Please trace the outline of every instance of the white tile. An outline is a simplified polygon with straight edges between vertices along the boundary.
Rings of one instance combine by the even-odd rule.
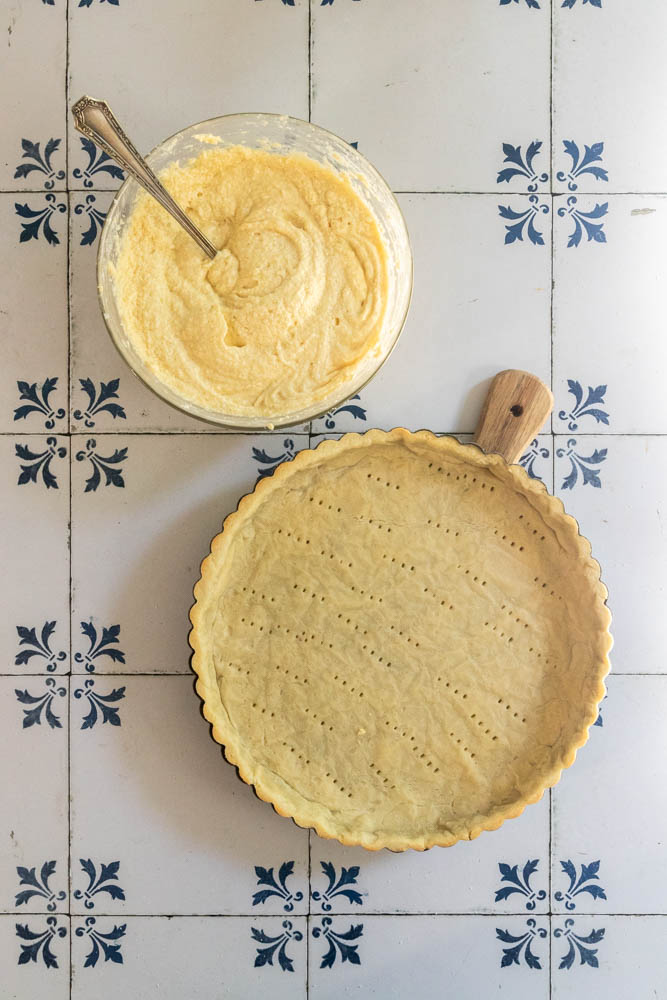
[[[429,428],[435,431],[473,431],[492,375],[508,367],[526,369],[550,381],[550,256],[551,234],[550,197],[540,197],[535,205],[524,195],[407,195],[399,197],[412,239],[415,269],[414,294],[407,323],[396,348],[376,378],[361,393],[359,404],[365,411],[365,425],[389,428],[400,424],[412,429]],[[335,430],[363,430],[361,419],[345,409],[335,417]],[[508,207],[524,220],[502,219],[499,206]],[[507,244],[510,226],[519,226],[521,238]],[[312,428],[320,432],[332,429],[323,421],[315,421]],[[541,245],[531,242],[531,228],[545,242]]]
[[[555,438],[556,494],[561,497],[568,512],[578,519],[582,534],[591,541],[595,558],[600,562],[603,582],[608,586],[614,644],[611,654],[613,669],[622,673],[666,672],[667,623],[664,613],[666,590],[664,571],[667,555],[663,505],[667,484],[667,437],[582,436],[575,434]]]
[[[15,916],[0,916],[0,966],[2,970],[2,981],[3,997],[9,1000],[31,1000],[38,997],[44,1000],[70,1000],[70,967],[69,918],[61,916],[27,916],[19,922]]]
[[[82,914],[245,914],[259,917],[306,912],[308,834],[261,802],[224,759],[200,713],[200,706],[191,677],[73,678],[71,757],[73,911]],[[254,894],[268,889],[271,879],[254,868],[274,869],[275,894],[253,903]],[[283,871],[283,893],[279,869],[286,861],[295,863],[292,874]]]
[[[302,918],[284,920],[273,917],[257,920],[238,918],[196,918],[132,917],[122,922],[100,917],[93,924],[76,917],[72,922],[73,946],[72,1000],[114,1000],[123,993],[137,1000],[147,1000],[158,995],[165,1000],[211,1000],[215,997],[244,1000],[250,997],[269,996],[278,1000],[303,1000],[306,996],[306,921]],[[252,931],[274,940],[255,941]],[[106,957],[104,946],[115,957]]]
[[[508,821],[497,831],[484,833],[473,842],[463,842],[446,849],[437,848],[421,853],[411,851],[398,855],[385,851],[373,853],[313,837],[311,844],[311,883],[313,912],[330,912],[349,916],[356,921],[368,913],[521,913],[548,912],[549,798],[548,792],[540,803],[529,807],[520,818]],[[517,866],[516,879],[504,868]],[[537,861],[524,873],[525,865]]]
[[[310,957],[310,996],[316,1000],[338,1000],[342,997],[382,995],[383,1000],[404,1000],[408,997],[417,997],[421,1000],[440,1000],[444,995],[463,998],[490,997],[500,993],[518,1000],[546,1000],[549,994],[548,953],[548,917],[432,917],[367,917],[362,921],[339,917],[311,918]],[[506,950],[514,952],[515,958],[507,957],[505,966],[501,965]],[[381,983],[381,994],[375,992]]]
[[[67,912],[68,864],[68,678],[36,676],[22,678],[0,676],[0,911],[15,911],[18,920],[31,913]]]
[[[661,998],[667,978],[667,959],[664,945],[667,932],[667,920],[663,917],[650,916],[634,917],[587,917],[567,918],[573,922],[566,926],[566,919],[553,919],[554,933],[552,956],[553,1000],[589,1000],[591,995],[612,997],[616,1000],[634,1000],[638,998]]]
[[[137,379],[115,348],[107,331],[101,312],[97,293],[96,260],[99,233],[112,198],[109,192],[72,192],[70,213],[71,241],[71,410],[72,429],[84,432],[88,429],[108,431],[192,430],[197,431],[212,430],[209,426],[186,415],[166,404]],[[86,380],[88,391],[81,385]]]
[[[4,5],[0,17],[2,25],[3,55],[0,64],[0,91],[12,98],[4,102],[3,113],[2,153],[0,157],[0,190],[39,190],[46,187],[65,188],[65,160],[64,137],[65,115],[66,13],[63,3],[28,3],[11,0]],[[32,165],[38,169],[25,171],[19,167]]]
[[[3,558],[2,604],[3,612],[0,628],[0,672],[17,674],[63,672],[69,669],[68,583],[69,579],[68,527],[69,517],[69,443],[67,438],[36,435],[12,437],[3,435],[0,439],[0,548]]]
[[[498,171],[504,168],[502,143],[527,146],[536,139],[545,143],[534,165],[541,172],[549,168],[549,12],[545,0],[538,9],[478,0],[444,6],[437,0],[387,5],[380,0],[367,0],[357,4],[313,5],[312,118],[350,141],[355,140],[396,190],[495,191]]]
[[[66,210],[67,194],[53,193],[0,194],[0,383],[0,397],[3,401],[0,417],[0,431],[34,431],[48,430],[67,431],[67,257]]]
[[[667,266],[663,249],[667,240],[667,197],[577,195],[554,197],[554,356],[555,430],[563,433],[568,429],[589,433],[665,433],[667,429],[667,403],[661,375],[667,364],[667,349],[661,320],[667,310]],[[597,213],[597,219],[575,213]],[[589,389],[601,389],[589,399]],[[568,245],[580,235],[579,245]]]
[[[188,616],[201,563],[227,514],[235,509],[241,497],[252,490],[259,475],[308,444],[307,436],[145,435],[136,436],[76,435],[72,438],[72,627],[75,671],[162,673],[189,673]],[[107,643],[103,630],[119,627]],[[122,658],[109,652],[121,650]]]
[[[554,165],[556,173],[571,171],[573,159],[564,152],[563,140],[573,140],[583,154],[585,144],[604,143],[602,161],[592,161],[592,165],[608,169],[608,181],[602,180],[589,173],[581,173],[573,179],[582,191],[665,191],[667,187],[664,168],[667,143],[663,130],[658,127],[667,98],[667,78],[664,67],[667,51],[667,9],[661,0],[645,0],[637,5],[621,0],[603,0],[597,3],[568,0],[568,7],[558,1],[554,5],[554,63],[553,86],[554,116]]]
[[[604,726],[592,728],[589,743],[581,750],[574,767],[566,772],[553,793],[553,866],[552,881],[554,911],[578,917],[583,914],[626,913],[666,913],[667,875],[663,862],[664,844],[667,833],[667,738],[663,724],[667,707],[667,677],[613,677],[608,682],[609,693],[603,708]],[[573,874],[568,862],[573,864],[575,883],[571,889]]]
[[[199,121],[226,114],[250,111],[283,113],[308,118],[308,3],[298,0],[292,8],[275,0],[212,5],[210,0],[190,0],[185,18],[181,3],[147,0],[143,4],[122,3],[113,6],[108,3],[72,4],[69,9],[70,93],[73,102],[85,93],[106,97],[137,148],[144,154],[169,135]],[[100,189],[117,187],[119,182],[102,169],[84,174],[90,163],[78,133],[70,130],[70,168],[81,173],[71,177],[72,187],[83,186],[87,179]],[[109,57],[100,58],[100,38]]]

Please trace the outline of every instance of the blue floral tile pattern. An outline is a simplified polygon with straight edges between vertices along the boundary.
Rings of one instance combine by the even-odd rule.
[[[554,931],[554,938],[563,938],[568,944],[568,950],[560,960],[559,969],[571,969],[578,954],[581,965],[587,965],[593,968],[599,968],[599,961],[597,957],[598,948],[590,948],[594,944],[598,944],[604,939],[605,929],[594,929],[586,935],[578,935],[573,931],[574,921],[571,917],[565,921],[564,928],[557,927]]]
[[[571,160],[571,167],[566,171],[559,171],[556,178],[562,182],[567,181],[569,190],[574,191],[578,189],[577,179],[586,174],[590,175],[599,181],[608,181],[608,173],[606,169],[598,165],[602,160],[604,149],[604,142],[598,142],[590,146],[584,145],[583,155],[574,140],[563,140],[564,151]]]
[[[605,397],[607,390],[607,384],[601,384],[595,387],[588,386],[585,400],[583,388],[580,382],[572,379],[567,379],[568,391],[574,398],[574,404],[570,411],[562,410],[558,413],[559,420],[568,421],[568,430],[573,431],[578,430],[578,421],[585,417],[591,417],[598,423],[609,425],[609,413],[600,407],[605,405]]]
[[[64,650],[55,651],[51,649],[50,641],[57,623],[54,619],[53,621],[45,621],[38,639],[36,627],[16,626],[19,639],[18,645],[23,648],[18,651],[13,662],[17,666],[27,666],[33,657],[37,657],[46,661],[44,665],[49,673],[55,671],[58,662],[62,662],[68,657]]]
[[[83,900],[86,909],[92,909],[95,905],[95,897],[101,894],[107,894],[111,900],[124,901],[126,897],[123,889],[117,884],[120,862],[116,861],[106,864],[100,864],[100,870],[98,875],[96,866],[91,859],[80,858],[81,869],[88,876],[88,884],[85,890],[78,889],[73,892],[75,900]]]
[[[105,177],[123,181],[125,176],[123,171],[110,157],[107,153],[97,148],[92,140],[79,136],[82,150],[86,155],[88,159],[87,165],[83,168],[78,167],[74,168],[73,173],[74,178],[82,181],[85,188],[92,188],[95,183],[95,175],[102,175],[101,179]]]
[[[97,929],[95,917],[91,916],[86,918],[84,927],[78,927],[75,932],[76,937],[88,937],[90,945],[90,950],[86,956],[83,968],[90,968],[95,967],[101,955],[105,956],[103,961],[118,964],[123,964],[122,945],[122,939],[126,933],[127,924],[115,925],[111,930],[104,932]]]
[[[33,208],[26,203],[15,203],[15,210],[18,217],[26,221],[21,222],[20,242],[23,243],[34,239],[39,240],[42,236],[49,245],[58,245],[60,241],[59,237],[51,222],[53,214],[57,212],[62,213],[66,212],[66,203],[58,202],[55,194],[51,192],[45,195],[45,205],[39,208]]]
[[[38,963],[40,959],[47,969],[55,969],[59,967],[56,955],[52,949],[55,937],[64,938],[68,932],[64,926],[59,927],[57,917],[51,916],[46,918],[46,929],[35,931],[27,924],[16,924],[16,935],[20,942],[20,951],[17,965],[24,965],[30,962]]]
[[[338,877],[335,866],[330,862],[320,861],[321,868],[328,881],[326,889],[321,892],[317,890],[312,891],[311,895],[313,899],[322,903],[322,909],[329,911],[333,909],[332,899],[343,898],[349,902],[359,905],[363,905],[363,898],[357,889],[350,887],[356,885],[360,870],[360,866],[342,867]]]
[[[524,0],[524,1],[528,8],[536,9],[540,9],[540,3],[536,0]],[[499,0],[500,6],[508,5],[512,3],[520,4],[522,0]]]
[[[95,426],[95,416],[105,412],[110,414],[114,418],[126,419],[126,413],[123,406],[111,401],[119,398],[118,391],[120,384],[120,378],[113,378],[108,382],[100,381],[98,389],[91,378],[79,378],[80,388],[88,398],[88,403],[85,410],[75,409],[73,415],[76,420],[83,420],[86,427],[91,428]]]
[[[366,421],[367,417],[367,411],[362,407],[352,401],[361,399],[360,394],[351,396],[349,401],[335,409],[328,412],[324,417],[325,427],[329,430],[334,430],[336,426],[336,417],[344,413],[349,413],[355,420]]]
[[[575,865],[570,859],[560,862],[562,871],[569,878],[569,885],[566,891],[558,890],[555,894],[555,899],[560,902],[565,902],[566,909],[571,910],[576,909],[575,897],[585,893],[594,900],[602,899],[606,901],[607,897],[604,889],[599,883],[599,875],[600,861],[596,860],[588,864],[582,864],[579,876]]]
[[[537,191],[538,183],[546,183],[548,179],[548,173],[544,172],[538,175],[533,166],[533,162],[540,152],[543,142],[535,140],[529,144],[526,150],[525,159],[520,145],[515,147],[509,143],[503,143],[504,162],[511,165],[500,170],[497,176],[497,183],[510,182],[513,178],[521,176],[528,180],[527,189],[530,193]]]
[[[283,971],[294,972],[293,960],[287,954],[287,947],[290,940],[301,941],[303,937],[302,932],[293,929],[292,921],[286,920],[282,923],[283,930],[281,934],[273,936],[258,928],[251,927],[251,938],[261,946],[257,948],[257,953],[254,963],[254,967],[261,967],[265,965],[273,965],[273,960],[277,951],[278,964]]]
[[[550,453],[548,448],[540,445],[538,439],[533,439],[527,451],[522,454],[519,460],[519,464],[524,467],[531,478],[538,479],[542,478],[535,469],[535,463],[542,459],[547,459]]]
[[[87,218],[88,228],[81,234],[80,245],[85,246],[92,246],[104,222],[107,213],[95,208],[96,199],[94,194],[88,194],[83,203],[80,202],[75,205],[74,209],[75,215],[83,215]]]
[[[602,8],[602,0],[582,0],[582,5],[590,4],[590,6],[598,8]],[[577,0],[562,0],[561,7],[566,8],[573,8],[577,4]]]
[[[89,647],[85,653],[77,652],[74,657],[75,662],[84,666],[86,671],[90,673],[95,671],[96,661],[103,657],[107,657],[115,663],[126,663],[124,651],[116,648],[120,641],[120,624],[103,627],[100,635],[92,622],[81,621],[80,625],[82,634],[88,639]]]
[[[506,930],[496,927],[496,938],[508,946],[502,949],[503,953],[500,964],[502,969],[513,965],[521,965],[522,960],[529,968],[537,970],[542,968],[540,957],[533,952],[532,947],[533,943],[539,938],[543,939],[547,937],[547,929],[537,926],[537,922],[534,917],[526,920],[527,930],[524,934],[514,935]]]
[[[78,7],[91,7],[93,3],[93,0],[79,0]],[[119,7],[119,0],[99,0],[100,3],[105,3],[115,7]]]
[[[276,455],[270,454],[264,449],[252,447],[252,457],[259,464],[258,473],[258,479],[272,475],[276,468],[283,462],[293,459],[296,453],[294,441],[290,438],[285,438],[282,444],[283,451]]]
[[[76,457],[77,461],[89,460],[92,467],[91,475],[86,481],[85,492],[95,492],[101,484],[103,474],[105,478],[104,485],[119,488],[125,488],[125,483],[123,475],[122,464],[127,457],[128,449],[124,447],[120,449],[115,449],[111,455],[105,456],[96,453],[97,443],[95,439],[89,439],[86,443],[86,448],[77,452]]]
[[[577,197],[573,195],[567,198],[567,207],[560,207],[557,214],[561,217],[570,216],[574,224],[574,228],[569,237],[567,247],[574,248],[580,245],[584,232],[588,242],[606,243],[606,235],[604,231],[604,224],[596,221],[605,217],[608,211],[608,202],[602,204],[596,203],[593,209],[589,211],[584,211],[575,207],[577,203]]]
[[[547,896],[545,889],[537,890],[533,889],[530,883],[532,877],[538,869],[539,861],[535,859],[526,862],[520,875],[518,869],[518,865],[511,866],[506,863],[498,863],[501,878],[501,882],[508,883],[495,891],[495,902],[503,901],[515,894],[523,895],[526,899],[525,906],[526,910],[534,910],[538,902],[544,900]]]
[[[56,181],[63,181],[66,175],[64,169],[57,169],[52,163],[52,158],[59,148],[61,143],[61,139],[51,138],[46,142],[42,155],[39,143],[24,138],[21,143],[23,152],[22,158],[28,161],[17,166],[14,175],[14,179],[25,179],[35,172],[42,174],[44,178],[42,182],[43,187],[50,190],[54,188]]]
[[[604,727],[604,721],[603,716],[601,708],[598,715],[598,716],[594,724],[594,726],[600,727]],[[607,698],[607,694],[603,699],[603,704]]]
[[[21,380],[17,381],[17,387],[19,391],[19,400],[26,401],[14,409],[14,421],[25,419],[32,413],[38,413],[43,415],[45,428],[50,430],[54,428],[56,420],[62,420],[65,416],[65,408],[56,409],[50,405],[49,398],[57,388],[58,376],[45,379],[41,386],[36,383],[30,383]]]
[[[55,714],[53,707],[54,700],[57,696],[63,698],[66,693],[65,687],[57,687],[55,678],[47,678],[45,682],[45,691],[38,694],[33,694],[26,690],[15,689],[15,694],[18,702],[29,707],[23,709],[24,717],[22,725],[25,730],[36,725],[42,725],[43,718],[51,729],[62,728],[60,717]]]
[[[36,872],[36,867],[30,868],[18,866],[16,870],[19,877],[19,885],[29,887],[18,892],[15,898],[16,907],[26,904],[35,897],[46,900],[46,910],[54,911],[58,902],[65,901],[67,894],[64,890],[57,891],[50,889],[49,880],[56,872],[56,860],[51,860],[43,863],[39,876]]]
[[[524,231],[533,245],[544,246],[544,234],[538,230],[535,224],[536,219],[540,213],[549,214],[549,206],[545,203],[540,203],[537,195],[533,194],[528,197],[530,208],[521,210],[508,206],[498,205],[499,216],[508,221],[506,227],[505,244],[510,245],[518,241],[524,242]]]
[[[21,444],[15,444],[15,455],[24,462],[20,466],[21,470],[17,482],[19,486],[30,483],[38,483],[41,475],[41,481],[47,489],[59,489],[57,478],[50,465],[56,457],[64,458],[67,453],[65,446],[58,446],[56,437],[47,437],[46,442],[46,448],[42,451],[35,451],[27,445]]]
[[[322,917],[321,926],[313,928],[313,937],[317,939],[321,936],[328,945],[328,949],[321,959],[320,968],[332,968],[339,956],[343,963],[348,962],[355,965],[361,965],[361,959],[358,951],[359,945],[350,943],[359,940],[363,935],[363,924],[353,925],[345,932],[332,930],[332,917]]]
[[[581,475],[582,486],[590,485],[595,488],[601,488],[600,469],[594,467],[600,465],[607,459],[607,448],[595,449],[590,455],[586,456],[580,454],[574,450],[577,446],[577,440],[573,438],[568,440],[565,448],[559,448],[555,454],[560,458],[567,458],[570,463],[570,472],[566,475],[561,484],[561,489],[573,489],[578,482]]]
[[[108,694],[104,695],[93,690],[95,682],[92,678],[87,678],[83,688],[76,688],[73,696],[78,699],[87,698],[89,710],[82,722],[81,729],[93,729],[100,718],[103,725],[107,723],[115,727],[121,727],[121,720],[116,703],[125,698],[125,685],[114,689]]]
[[[288,861],[281,864],[276,880],[273,867],[267,869],[261,866],[255,866],[255,873],[257,877],[257,885],[268,887],[253,894],[253,906],[265,903],[271,896],[277,896],[285,900],[283,908],[286,912],[292,912],[294,908],[294,903],[303,900],[303,891],[292,893],[287,886],[287,880],[293,875],[294,867],[294,861]]]

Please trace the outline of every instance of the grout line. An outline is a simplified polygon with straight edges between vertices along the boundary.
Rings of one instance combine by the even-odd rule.
[[[312,0],[308,0],[308,121],[311,122],[312,106]]]
[[[310,936],[311,914],[311,901],[312,897],[311,893],[312,879],[312,831],[309,827],[308,832],[308,905],[306,923],[306,998],[310,997]]]
[[[555,194],[554,189],[555,167],[554,132],[554,4],[557,0],[551,0],[550,8],[549,69],[549,127],[550,161],[551,221],[550,287],[550,369],[551,389],[553,394],[555,389],[554,380],[554,309],[555,287]],[[555,460],[556,446],[555,409],[551,411],[550,420],[552,439],[551,457],[552,463],[552,493],[556,491]],[[551,853],[551,790],[550,788],[549,829],[549,841]],[[549,856],[549,900],[551,900],[551,860]],[[551,966],[549,973],[550,994],[551,998]]]
[[[71,195],[69,189],[69,134],[70,126],[68,110],[69,106],[69,0],[65,0],[64,14],[65,18],[65,128],[64,132],[65,150],[65,183],[67,190],[66,263],[67,324],[67,401],[68,473],[69,494],[68,529],[68,557],[69,565],[68,606],[69,654],[70,678],[68,686],[67,723],[67,790],[68,856],[67,861],[68,881],[67,890],[69,926],[69,996],[71,1000],[73,991],[73,953],[72,904],[72,826],[71,761],[71,669],[73,657],[72,630],[72,460],[71,417],[71,240],[72,214]]]
[[[550,190],[552,195],[558,192],[554,192],[555,162],[554,135],[554,4],[557,0],[551,0],[550,11],[550,46],[549,59],[550,65],[549,70],[549,120],[550,162]]]
[[[571,194],[582,195],[588,198],[667,198],[667,191],[613,191],[608,188],[587,188],[577,187],[576,193],[565,188],[561,191],[553,189],[553,179],[549,188],[538,187],[536,191],[521,191],[508,188],[489,190],[479,188],[465,190],[437,188],[416,188],[393,190],[393,194],[427,194],[466,195],[473,194],[488,195],[494,198],[503,193],[510,196],[517,195],[527,199],[530,194],[545,195],[552,195],[556,198],[569,198]],[[117,194],[120,189],[120,184],[114,188],[60,187],[48,188],[0,188],[0,194],[20,195],[25,194],[102,194]]]
[[[513,912],[481,910],[462,912],[434,911],[391,912],[332,910],[325,913],[311,913],[293,912],[289,914],[290,919],[315,920],[323,916],[355,918],[391,918],[412,919],[416,917],[455,918],[484,918],[491,920],[510,918],[525,918],[531,915],[538,919],[552,919],[556,921],[571,917],[575,919],[588,918],[603,922],[607,917],[639,918],[653,917],[667,920],[667,912],[603,911],[571,911],[553,912],[529,911],[525,910]],[[210,918],[214,919],[279,920],[285,919],[285,913],[256,913],[246,912],[224,913],[199,912],[191,913],[158,913],[154,912],[130,913],[119,909],[114,913],[95,910],[93,915],[105,919],[147,919],[174,918],[193,919]],[[83,919],[91,913],[72,913],[68,911],[28,911],[15,909],[0,912],[0,917],[12,917],[24,912],[29,916],[51,916],[69,917],[73,920]]]
[[[534,193],[505,187],[501,190],[473,189],[396,189],[392,192],[397,195],[483,195],[496,197],[504,192],[508,196],[520,196],[527,197],[533,193],[544,196],[551,194],[555,197],[567,197],[571,195],[591,197],[667,197],[667,190],[647,190],[633,191],[604,188],[586,189],[579,186],[575,193],[567,189],[560,190],[539,187]],[[8,189],[0,188],[0,195],[45,194],[49,193],[58,194],[74,193],[89,194],[116,194],[121,186],[114,188],[95,187],[91,188],[70,186],[49,188],[18,188]]]

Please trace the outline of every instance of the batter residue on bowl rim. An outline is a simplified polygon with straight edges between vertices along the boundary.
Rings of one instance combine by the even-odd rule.
[[[339,175],[302,154],[284,155],[239,146],[207,149],[190,162],[172,165],[160,176],[169,192],[221,252],[210,262],[178,224],[148,195],[140,193],[120,249],[115,276],[119,310],[125,330],[139,356],[162,382],[191,403],[225,414],[271,418],[305,409],[345,388],[369,354],[378,354],[387,294],[386,252],[373,214],[344,175]]]

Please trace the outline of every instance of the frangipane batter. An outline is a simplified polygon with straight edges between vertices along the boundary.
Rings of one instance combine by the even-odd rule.
[[[115,274],[121,320],[137,353],[159,379],[186,400],[227,415],[277,417],[308,408],[340,387],[341,395],[368,353],[377,353],[387,294],[386,253],[374,216],[347,179],[301,154],[284,155],[239,146],[225,149],[209,148],[185,165],[174,164],[161,174],[161,181],[194,222],[220,251],[211,262],[174,220],[148,194],[140,193],[123,239]]]
[[[569,766],[596,718],[611,644],[606,594],[589,546],[559,502],[520,468],[452,439],[397,429],[329,441],[283,465],[230,515],[203,565],[191,619],[197,688],[214,735],[243,778],[280,812],[324,835],[369,848],[425,848],[471,838],[518,814]]]

